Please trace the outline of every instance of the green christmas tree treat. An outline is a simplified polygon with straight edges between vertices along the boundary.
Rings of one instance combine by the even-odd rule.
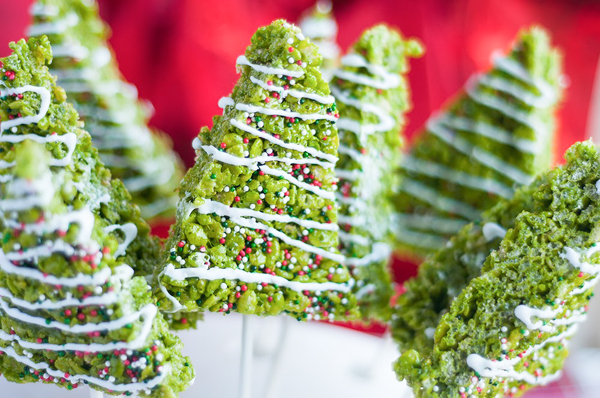
[[[456,298],[472,279],[480,275],[483,264],[491,252],[498,249],[507,229],[513,228],[517,216],[524,211],[533,211],[533,195],[544,182],[545,176],[541,175],[530,185],[519,188],[511,199],[502,199],[493,207],[483,213],[481,220],[465,225],[449,242],[446,246],[427,258],[419,267],[418,275],[405,283],[405,292],[398,298],[392,319],[392,333],[402,350],[414,349],[421,353],[430,352],[433,348],[433,333],[452,301]]]
[[[191,383],[195,374],[188,361],[181,353],[181,341],[171,334],[151,295],[151,289],[143,276],[134,276],[134,270],[146,276],[158,250],[156,242],[149,238],[147,226],[121,181],[112,179],[109,171],[103,166],[87,132],[81,129],[77,112],[66,100],[65,91],[56,84],[47,67],[52,61],[50,41],[45,36],[11,44],[12,56],[1,59],[0,102],[0,227],[3,238],[0,253],[0,373],[10,381],[20,383],[45,382],[72,389],[84,384],[110,395],[135,394],[144,397],[173,398]]]
[[[298,28],[279,20],[256,31],[245,55],[237,59],[241,74],[231,96],[220,100],[224,115],[215,117],[213,129],[203,129],[194,144],[198,157],[195,165],[184,178],[180,192],[177,222],[171,230],[165,267],[155,278],[161,307],[164,311],[237,311],[244,314],[273,315],[285,312],[300,320],[319,319],[352,319],[357,317],[356,301],[351,292],[353,283],[348,270],[343,264],[344,257],[336,250],[338,243],[337,210],[334,193],[337,187],[334,169],[337,160],[338,138],[335,123],[338,117],[334,100],[319,70],[321,59],[316,46],[303,36]]]
[[[401,135],[404,125],[403,115],[410,107],[408,86],[405,75],[408,71],[408,58],[422,55],[422,48],[415,40],[404,40],[398,32],[383,25],[377,25],[363,33],[347,55],[342,58],[342,67],[334,72],[334,77],[330,85],[340,114],[338,125],[340,140],[339,152],[340,156],[336,171],[340,181],[337,196],[341,206],[338,222],[340,229],[341,253],[347,257],[346,264],[357,282],[354,289],[364,318],[388,319],[390,310],[390,300],[394,292],[388,267],[392,229],[391,218],[393,211],[393,187],[398,186],[399,175],[395,169],[400,162],[402,141]]]
[[[415,349],[400,348],[405,352],[395,365],[399,376],[408,380],[417,397],[487,397],[518,396],[534,386],[546,384],[560,377],[568,342],[586,316],[588,303],[600,269],[598,230],[600,223],[600,154],[591,142],[575,144],[566,154],[567,165],[557,168],[518,193],[526,203],[519,203],[519,199],[501,202],[486,215],[487,222],[481,226],[469,225],[449,244],[456,247],[450,261],[457,261],[460,256],[485,256],[485,244],[480,242],[501,240],[483,263],[478,276],[473,278],[453,301],[442,299],[430,307],[443,314],[439,323],[429,334],[432,339],[431,346],[419,351],[420,344],[414,344]],[[508,225],[507,217],[515,215],[511,203],[522,210],[516,217],[507,231],[501,225]],[[476,274],[467,267],[482,261],[467,258],[462,274]],[[432,295],[447,294],[437,289],[443,283],[433,286]],[[470,249],[471,243],[483,249],[477,252]],[[469,230],[473,230],[472,239],[464,239]],[[436,257],[439,262],[443,257],[439,252]],[[501,212],[507,210],[506,218]]]
[[[66,90],[69,101],[73,103],[93,138],[94,146],[98,148],[102,159],[114,176],[121,179],[133,196],[135,203],[139,205],[145,218],[173,217],[177,198],[175,190],[183,175],[182,163],[172,148],[172,143],[166,134],[147,128],[152,106],[139,100],[134,86],[125,82],[119,70],[112,51],[108,43],[109,29],[100,18],[96,2],[84,0],[38,0],[31,9],[34,21],[28,31],[29,36],[48,35],[53,48],[54,60],[51,72],[58,77],[58,82]]]
[[[470,80],[463,93],[444,111],[430,119],[424,132],[419,138],[408,155],[403,157],[400,189],[396,198],[397,214],[396,219],[398,246],[401,250],[419,255],[430,253],[440,248],[467,223],[480,218],[481,212],[491,207],[502,198],[511,198],[516,187],[529,184],[536,174],[547,169],[551,161],[551,148],[555,127],[555,110],[560,94],[561,61],[559,53],[550,45],[548,36],[542,28],[534,27],[521,33],[508,56],[495,56],[492,70]]]
[[[302,15],[298,24],[303,34],[312,40],[318,47],[323,59],[321,69],[324,80],[329,82],[332,76],[333,70],[338,66],[340,50],[336,40],[337,38],[338,26],[333,15],[331,1],[327,0],[318,0],[314,6]]]

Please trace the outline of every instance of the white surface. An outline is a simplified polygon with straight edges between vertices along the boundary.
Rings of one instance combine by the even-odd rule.
[[[398,357],[394,345],[383,339],[327,324],[291,322],[284,356],[280,370],[281,379],[276,383],[280,390],[274,396],[289,398],[363,398],[367,397],[388,398],[408,398],[412,395],[406,386],[396,380],[390,364]],[[197,372],[196,383],[180,398],[232,398],[237,396],[241,345],[242,317],[234,314],[226,316],[218,314],[208,314],[197,330],[180,333],[185,345],[185,353],[190,356]],[[267,375],[282,324],[282,319],[278,317],[265,318],[255,318],[255,344],[256,350],[253,360],[253,398],[264,397],[269,375]],[[89,389],[85,388],[69,391],[50,385],[39,384],[17,385],[0,378],[0,398],[89,398]],[[372,368],[372,376],[365,375],[365,367]]]

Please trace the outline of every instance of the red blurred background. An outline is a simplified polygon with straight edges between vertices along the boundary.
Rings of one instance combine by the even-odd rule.
[[[400,28],[405,35],[419,37],[428,51],[422,59],[412,61],[411,82],[414,106],[406,132],[409,138],[415,134],[430,114],[455,94],[474,71],[489,67],[490,54],[495,50],[507,48],[520,28],[537,22],[551,30],[554,41],[564,51],[566,76],[569,85],[560,115],[560,128],[556,147],[557,159],[575,141],[585,139],[590,99],[600,51],[600,2],[588,0],[420,0],[334,0],[334,11],[339,24],[339,43],[345,50],[365,28],[382,21]],[[172,136],[177,150],[189,166],[193,161],[192,141],[202,125],[210,125],[212,116],[221,112],[217,105],[218,98],[229,93],[236,81],[235,58],[244,51],[255,29],[281,17],[295,22],[301,12],[313,4],[313,0],[282,1],[278,0],[99,0],[102,14],[113,30],[112,43],[124,74],[128,80],[137,85],[141,96],[152,101],[156,109],[152,123]],[[0,0],[0,57],[8,53],[8,42],[22,37],[29,20],[28,10],[33,0]],[[403,280],[414,272],[416,265],[398,260],[395,264],[398,280]]]

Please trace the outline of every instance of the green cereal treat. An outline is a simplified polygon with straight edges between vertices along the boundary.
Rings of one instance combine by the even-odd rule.
[[[507,230],[514,227],[516,217],[523,211],[533,211],[533,195],[545,181],[545,175],[540,175],[531,185],[519,187],[511,199],[502,199],[492,208],[484,212],[480,220],[466,225],[444,247],[428,257],[419,267],[418,275],[405,283],[405,292],[398,299],[392,317],[392,330],[393,336],[403,350],[414,349],[421,353],[430,352],[433,348],[433,333],[451,303],[472,279],[480,275],[483,264],[490,253],[498,248]]]
[[[120,180],[113,180],[92,145],[90,135],[81,128],[77,113],[47,68],[52,61],[51,45],[46,36],[10,44],[13,54],[1,60],[0,102],[0,227],[2,242],[0,249],[0,373],[9,381],[20,383],[45,382],[72,390],[84,384],[110,395],[137,395],[141,397],[174,398],[192,382],[195,373],[188,359],[181,355],[181,341],[171,333],[151,294],[151,288],[144,277],[149,274],[160,251],[159,243],[149,236],[149,228]]]
[[[322,75],[325,81],[330,81],[333,71],[339,64],[339,59],[340,49],[337,42],[338,25],[334,17],[331,0],[318,0],[314,6],[305,11],[298,22],[298,26],[306,37],[310,38],[317,47],[323,58],[323,62],[321,66]]]
[[[68,99],[76,108],[90,133],[104,163],[110,170],[113,176],[122,180],[146,219],[173,218],[177,200],[176,189],[183,175],[183,164],[172,148],[172,142],[166,134],[150,129],[148,125],[152,110],[151,105],[138,99],[136,88],[125,81],[118,68],[113,52],[108,43],[109,29],[99,17],[97,2],[84,0],[38,0],[31,9],[33,21],[27,33],[33,37],[47,35],[51,41],[54,57],[51,73],[57,76],[59,84],[65,89]]]
[[[492,69],[487,73],[475,76],[468,82],[463,93],[442,112],[432,117],[408,154],[401,161],[401,184],[395,200],[397,213],[395,221],[397,240],[396,248],[408,254],[423,256],[440,248],[465,225],[480,218],[482,213],[500,200],[510,198],[517,187],[530,184],[538,173],[548,170],[551,163],[551,148],[556,125],[555,111],[561,95],[561,55],[551,45],[547,33],[538,26],[521,32],[508,56],[494,56]]]
[[[405,335],[400,344],[402,355],[395,365],[399,378],[408,380],[417,397],[486,397],[519,396],[534,386],[546,384],[559,378],[567,353],[568,342],[586,316],[587,308],[600,272],[599,239],[600,213],[600,154],[591,142],[577,143],[566,154],[566,164],[553,170],[527,188],[518,191],[517,198],[502,201],[484,216],[485,224],[466,226],[449,244],[455,249],[445,249],[424,265],[429,268],[427,280],[424,273],[418,276],[432,289],[432,302],[411,312],[413,325],[421,313],[430,326],[430,318],[440,319],[430,332],[414,332],[428,334],[412,344]],[[417,284],[412,282],[408,288],[413,299],[420,293],[411,291]],[[455,264],[444,267],[440,263],[445,259]],[[400,315],[405,320],[409,319],[409,310]],[[439,277],[433,277],[436,261]]]
[[[334,99],[320,73],[321,58],[316,46],[303,36],[299,29],[280,19],[256,32],[244,56],[236,60],[241,76],[230,97],[219,100],[224,115],[215,117],[213,129],[203,128],[194,144],[197,154],[196,164],[187,174],[182,183],[176,224],[171,228],[163,270],[157,270],[155,294],[164,312],[189,311],[236,312],[266,316],[286,313],[300,320],[337,320],[356,319],[359,315],[352,289],[354,283],[338,249],[337,208],[334,195],[337,185],[334,169],[337,160],[338,138],[335,123],[338,117]]]
[[[405,126],[404,115],[410,108],[409,91],[406,76],[408,72],[408,58],[421,56],[423,49],[417,41],[403,39],[399,32],[384,25],[378,25],[365,31],[342,60],[342,67],[334,72],[334,77],[330,86],[340,114],[338,125],[340,138],[339,157],[336,172],[340,180],[337,197],[341,207],[338,219],[342,255],[347,256],[346,263],[357,282],[354,289],[364,320],[377,319],[387,322],[391,310],[390,301],[394,291],[388,266],[391,251],[389,246],[393,241],[391,220],[394,209],[393,205],[394,187],[399,185],[399,174],[396,169],[400,161],[402,142],[401,133]]]

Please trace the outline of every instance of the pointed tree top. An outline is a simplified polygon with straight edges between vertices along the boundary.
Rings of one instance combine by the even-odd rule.
[[[405,73],[408,69],[407,58],[418,58],[422,56],[424,52],[424,48],[420,41],[414,38],[408,39],[404,39],[398,30],[385,24],[377,24],[364,32],[352,47],[352,52],[362,55],[370,64],[384,66],[391,73]]]
[[[321,65],[322,59],[317,47],[308,39],[304,36],[298,27],[283,20],[277,20],[269,25],[259,28],[252,37],[251,44],[247,49],[245,55],[250,62],[282,69],[281,74],[290,76],[298,80],[316,74],[321,75],[318,69]],[[318,85],[322,92],[329,93],[325,85]]]

